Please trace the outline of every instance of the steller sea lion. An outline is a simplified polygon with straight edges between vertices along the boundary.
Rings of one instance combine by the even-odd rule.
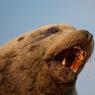
[[[28,33],[28,32],[4,45],[0,47],[0,95],[77,95],[75,87],[76,81],[79,73],[80,73],[84,66],[87,60],[88,60],[92,53],[94,45],[93,42],[93,38],[92,34],[85,30],[79,30],[69,25],[62,24],[60,25],[51,25],[34,30],[33,31]]]

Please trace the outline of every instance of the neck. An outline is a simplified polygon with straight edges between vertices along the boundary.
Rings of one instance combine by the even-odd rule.
[[[33,91],[33,94],[31,95],[78,95],[76,94],[75,83],[71,85],[65,85],[67,84],[64,85],[60,83],[58,83],[53,80],[52,79],[48,74],[45,74],[45,72],[41,72],[43,73],[38,74],[34,83],[33,82],[34,86],[34,87],[32,91]]]
[[[58,84],[57,87],[58,88],[60,89],[58,90],[62,92],[60,95],[77,95],[75,87],[75,84],[70,85],[72,84],[68,85],[70,84],[65,85],[67,84],[63,85],[65,84]],[[56,94],[58,95],[60,94]]]

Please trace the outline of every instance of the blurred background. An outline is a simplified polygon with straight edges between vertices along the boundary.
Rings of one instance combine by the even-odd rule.
[[[63,23],[70,24],[76,27],[76,28],[83,29],[90,31],[94,36],[94,40],[95,38],[95,0],[0,0],[0,45],[4,44],[12,39],[16,37],[24,32],[30,31],[41,26],[51,24],[58,24]],[[95,50],[94,52],[90,59],[86,65],[84,69],[79,76],[77,82],[77,86],[76,84],[78,95],[95,95],[95,56]]]

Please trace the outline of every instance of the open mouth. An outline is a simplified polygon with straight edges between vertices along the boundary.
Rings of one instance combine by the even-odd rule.
[[[77,45],[72,47],[71,47],[62,51],[55,56],[53,60],[57,61],[58,62],[67,67],[69,67],[73,70],[71,71],[77,72],[78,70],[79,68],[80,70],[81,66],[85,65],[83,64],[86,56],[86,51],[85,51],[80,47],[82,46]]]

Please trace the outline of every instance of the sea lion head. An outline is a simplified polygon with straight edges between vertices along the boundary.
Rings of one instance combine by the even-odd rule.
[[[40,33],[39,33],[42,38],[43,39],[38,39],[38,41],[36,43],[38,42],[39,43],[45,47],[45,53],[43,57],[43,64],[49,73],[53,80],[59,83],[63,83],[63,85],[67,85],[75,83],[76,80],[78,75],[82,70],[87,60],[88,60],[92,53],[93,49],[93,38],[92,34],[85,30],[79,30],[74,28],[74,27],[67,25],[52,25],[42,28],[39,29]]]
[[[1,47],[0,48],[0,78],[1,76],[0,83],[0,93],[4,93],[4,95],[12,95],[15,93],[14,95],[26,95],[26,93],[30,95],[41,95],[47,93],[49,94],[47,95],[69,95],[69,93],[71,93],[75,92],[74,88],[78,75],[82,70],[85,64],[91,55],[93,50],[94,44],[93,38],[92,34],[85,30],[79,30],[69,25],[62,24],[60,25],[51,25],[34,30],[32,32],[24,34],[22,36],[11,41],[7,44]],[[19,93],[21,93],[20,94],[16,94]]]

